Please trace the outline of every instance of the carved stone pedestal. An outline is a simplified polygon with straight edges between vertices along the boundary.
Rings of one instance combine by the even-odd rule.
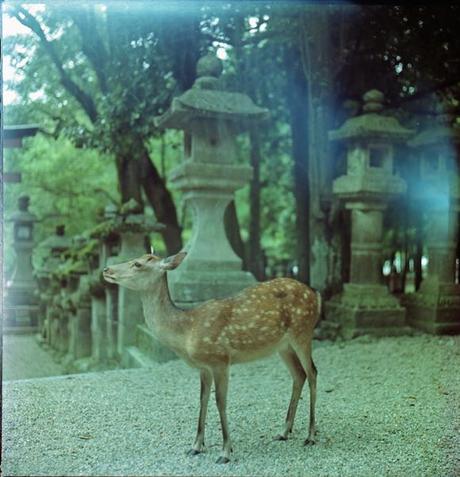
[[[249,166],[221,165],[187,161],[171,173],[171,182],[184,193],[183,199],[193,212],[193,228],[192,237],[186,248],[188,255],[180,267],[168,275],[170,288],[173,300],[178,306],[186,308],[212,298],[222,298],[236,293],[242,289],[255,283],[255,279],[252,274],[241,270],[242,265],[241,260],[233,251],[226,237],[224,227],[224,212],[229,202],[233,199],[234,191],[242,187],[250,179],[252,171]]]
[[[356,336],[367,334],[372,334],[378,336],[401,335],[411,332],[405,321],[405,310],[394,296],[388,293],[386,286],[382,285],[356,284],[349,283],[344,285],[344,291],[325,304],[326,315],[332,318],[341,325],[341,335],[346,339],[350,339]]]
[[[433,334],[456,334],[460,333],[460,285],[452,283],[442,283],[435,279],[426,278],[423,282],[419,292],[407,295],[404,300],[404,305],[407,309],[408,321],[414,327]]]

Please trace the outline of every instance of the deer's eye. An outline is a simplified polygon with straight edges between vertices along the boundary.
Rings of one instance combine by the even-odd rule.
[[[137,268],[141,268],[142,266],[143,265],[139,262],[134,262],[134,266]]]

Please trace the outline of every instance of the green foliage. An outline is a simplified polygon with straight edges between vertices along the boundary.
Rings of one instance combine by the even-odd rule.
[[[118,202],[119,198],[117,190],[116,171],[111,157],[89,149],[76,149],[68,139],[62,138],[55,140],[39,135],[26,141],[26,148],[18,150],[8,150],[5,156],[5,171],[22,171],[22,182],[17,184],[5,184],[4,207],[6,216],[16,210],[18,196],[23,193],[28,194],[31,198],[29,210],[37,215],[39,220],[35,227],[35,241],[39,243],[54,233],[56,225],[65,223],[68,236],[77,235],[97,224],[101,217],[105,206],[112,201]],[[11,269],[13,258],[11,251],[12,225],[7,223],[5,229],[5,265],[7,272]]]

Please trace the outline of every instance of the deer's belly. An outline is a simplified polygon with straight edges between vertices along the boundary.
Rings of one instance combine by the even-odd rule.
[[[287,348],[288,344],[288,338],[285,337],[275,342],[264,344],[251,343],[246,344],[248,345],[235,345],[229,349],[230,362],[237,364],[260,359],[271,355],[283,349]]]

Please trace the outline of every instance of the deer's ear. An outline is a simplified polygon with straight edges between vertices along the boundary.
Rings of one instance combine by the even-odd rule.
[[[172,270],[178,267],[182,262],[186,255],[186,252],[179,252],[178,254],[168,257],[162,260],[159,264],[160,269],[165,270]]]

